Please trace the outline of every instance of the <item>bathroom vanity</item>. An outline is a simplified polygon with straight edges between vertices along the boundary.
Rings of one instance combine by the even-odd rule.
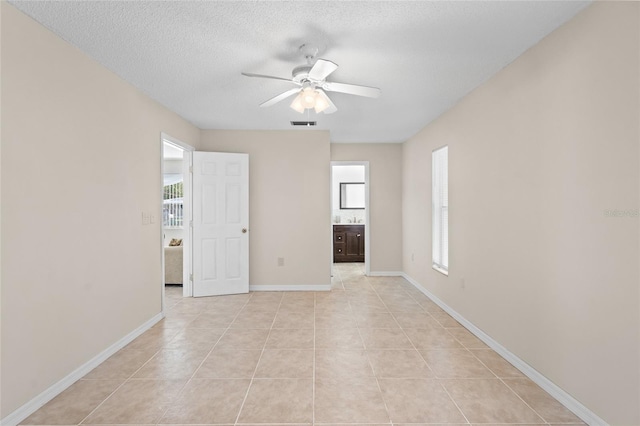
[[[365,224],[333,224],[333,260],[335,263],[346,262],[364,262],[365,252]]]

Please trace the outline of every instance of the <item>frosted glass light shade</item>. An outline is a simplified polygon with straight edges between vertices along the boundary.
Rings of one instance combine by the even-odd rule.
[[[302,101],[303,97],[302,90],[294,99],[290,105],[291,108],[300,113],[304,113],[305,108]]]
[[[303,90],[301,94],[302,96],[302,104],[306,109],[314,108],[316,103],[317,93],[313,88],[309,87],[304,89]]]
[[[327,96],[322,90],[318,90],[317,92],[315,106],[314,108],[316,113],[318,113],[322,112],[327,109],[330,105],[329,100]]]
[[[311,87],[305,87],[299,92],[290,105],[291,108],[300,113],[304,113],[305,109],[314,109],[317,114],[329,109],[328,113],[335,112],[335,107],[324,91],[320,89],[315,89]]]

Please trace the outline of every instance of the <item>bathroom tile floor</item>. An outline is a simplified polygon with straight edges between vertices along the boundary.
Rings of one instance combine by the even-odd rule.
[[[207,298],[182,298],[181,287],[166,287],[167,317],[25,420],[24,425],[129,424],[306,425],[364,424],[373,425],[466,424],[517,424],[521,425],[584,424],[574,415],[478,339],[401,277],[364,277],[363,264],[335,264],[331,292],[263,292]]]

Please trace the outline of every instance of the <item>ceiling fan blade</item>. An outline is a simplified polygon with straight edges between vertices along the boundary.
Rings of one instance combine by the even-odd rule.
[[[326,114],[330,114],[336,112],[337,108],[335,105],[322,89],[317,89],[318,95],[322,100],[322,102],[316,101],[316,113],[323,112]],[[321,110],[317,106],[323,102],[325,105]]]
[[[296,82],[289,78],[285,78],[273,76],[259,74],[242,72],[241,74],[245,76],[252,77],[263,78],[279,80],[285,81],[299,85],[300,84]]]
[[[338,68],[338,65],[330,61],[322,59],[318,59],[309,72],[308,76],[310,80],[321,81],[327,79],[325,78]]]
[[[373,98],[376,98],[380,96],[381,92],[379,88],[349,84],[332,82],[325,82],[322,86],[322,88],[328,91],[333,92],[337,92]]]
[[[276,96],[268,100],[261,104],[260,103],[260,107],[267,107],[271,106],[280,101],[283,100],[292,95],[300,92],[300,88],[294,88],[296,89],[291,89]]]

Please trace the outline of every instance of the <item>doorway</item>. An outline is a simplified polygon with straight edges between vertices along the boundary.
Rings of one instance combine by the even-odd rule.
[[[178,289],[182,289],[180,297],[207,296],[228,294],[245,293],[249,292],[249,208],[249,181],[248,154],[230,153],[198,152],[192,147],[163,133],[161,139],[162,219],[161,233],[162,295],[163,312],[165,307],[165,288],[171,288],[171,297],[178,297]]]
[[[192,159],[192,152],[194,148],[172,137],[163,134],[161,138],[161,157],[162,201],[161,221],[162,261],[162,281],[163,307],[165,306],[164,295],[168,291],[171,295],[186,297],[193,295],[190,278],[191,262],[190,244],[191,238],[189,223],[191,208],[191,180],[189,171]]]
[[[369,161],[332,161],[331,166],[331,246],[332,276],[337,265],[344,266],[348,263],[352,263],[355,269],[362,270],[365,275],[370,275],[370,235],[371,231],[369,183]]]

